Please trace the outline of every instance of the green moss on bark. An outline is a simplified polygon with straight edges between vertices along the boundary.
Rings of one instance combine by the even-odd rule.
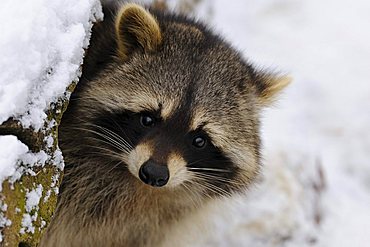
[[[7,205],[7,209],[4,213],[5,217],[11,220],[12,222],[10,226],[3,229],[3,238],[4,236],[3,246],[18,246],[20,242],[28,245],[26,246],[36,246],[41,236],[42,231],[46,226],[46,222],[49,222],[55,209],[57,195],[56,195],[55,190],[59,185],[59,183],[53,184],[53,176],[59,175],[62,172],[53,165],[45,165],[42,169],[38,171],[36,176],[25,175],[18,181],[11,185],[7,180],[3,184],[2,194],[3,202]],[[39,185],[43,185],[43,190],[38,209],[35,209],[30,212],[27,212],[26,207],[26,193],[35,189]],[[34,228],[34,232],[29,232],[21,233],[22,225],[24,214],[37,215],[36,221],[31,222]]]
[[[51,158],[43,167],[36,165],[30,167],[33,175],[29,174],[23,175],[20,179],[13,183],[6,181],[3,182],[0,194],[0,201],[2,205],[7,205],[7,209],[2,212],[3,216],[7,219],[11,220],[11,224],[2,229],[3,240],[0,246],[7,246],[11,247],[26,246],[32,247],[37,246],[44,230],[50,221],[56,206],[57,197],[57,193],[62,176],[62,172]],[[62,99],[57,102],[52,104],[47,112],[47,119],[43,130],[36,132],[32,129],[25,129],[15,120],[11,119],[0,125],[0,135],[14,135],[25,144],[29,147],[30,151],[35,152],[44,151],[50,157],[54,156],[55,152],[58,148],[58,127],[62,117],[63,112],[67,109],[68,103],[67,99]],[[42,185],[42,195],[38,207],[28,212],[26,208],[27,193],[37,188],[40,185]],[[36,219],[31,222],[34,228],[34,232],[24,229],[22,222],[25,214],[29,214]],[[49,146],[45,143],[45,137],[53,137],[53,145]],[[76,83],[72,83],[67,89],[68,93],[74,90]]]

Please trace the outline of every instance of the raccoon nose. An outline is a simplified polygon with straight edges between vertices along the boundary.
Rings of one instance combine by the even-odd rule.
[[[168,166],[158,164],[152,160],[148,160],[140,167],[139,174],[140,179],[145,183],[153,186],[158,187],[164,186],[168,182],[169,178],[169,171],[167,167]]]

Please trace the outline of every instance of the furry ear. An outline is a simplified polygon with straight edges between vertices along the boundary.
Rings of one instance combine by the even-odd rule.
[[[162,38],[161,31],[159,25],[157,21],[149,12],[139,5],[130,3],[123,6],[116,17],[115,26],[117,38],[118,52],[120,57],[125,60],[135,49],[140,48],[146,51],[153,51],[157,49],[161,42]]]
[[[292,80],[293,79],[289,76],[283,75],[283,76],[268,74],[264,74],[259,78],[259,82],[257,86],[259,97],[260,102],[263,106],[267,106],[271,104],[279,93],[287,86],[289,85]]]

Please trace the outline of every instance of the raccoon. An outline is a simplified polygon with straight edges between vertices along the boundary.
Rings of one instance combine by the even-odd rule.
[[[177,226],[188,216],[202,209],[203,205],[218,198],[244,192],[256,180],[260,167],[260,113],[288,83],[289,79],[260,71],[244,60],[238,51],[199,21],[161,9],[128,3],[118,6],[104,7],[105,21],[94,25],[90,45],[85,58],[81,79],[72,97],[59,129],[59,142],[65,158],[66,166],[54,217],[42,239],[40,246],[90,246],[162,246],[170,229]]]

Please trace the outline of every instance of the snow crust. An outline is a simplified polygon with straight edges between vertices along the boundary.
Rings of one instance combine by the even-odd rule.
[[[10,135],[0,136],[0,193],[2,188],[2,182],[6,179],[11,185],[24,175],[29,175],[34,176],[36,175],[32,168],[36,166],[42,167],[47,163],[54,163],[58,168],[62,169],[64,164],[59,148],[51,155],[47,155],[45,151],[41,151],[37,153],[32,153],[27,146],[17,139],[17,137]],[[38,184],[33,190],[26,192],[26,203],[25,208],[26,214],[23,215],[21,233],[29,232],[33,233],[35,230],[33,223],[37,218],[38,212],[37,214],[38,207],[42,194],[42,185]],[[3,203],[0,197],[0,228],[6,226],[10,226],[12,222],[4,216],[3,212],[7,211],[7,205]],[[58,177],[54,177],[51,186],[52,188],[56,186],[56,182],[58,181]],[[48,198],[44,197],[44,202],[46,202]],[[2,236],[0,233],[0,243],[2,240]],[[50,197],[51,192],[50,192],[48,197]]]
[[[101,18],[99,10],[100,6],[97,0],[89,0],[73,1],[57,0],[53,1],[43,0],[24,1],[18,0],[2,0],[0,4],[0,23],[2,23],[0,42],[0,123],[11,117],[19,119],[24,127],[32,127],[37,130],[43,127],[46,116],[45,110],[51,103],[56,101],[65,94],[66,88],[72,81],[77,81],[84,50],[87,46],[91,23],[92,13],[97,13],[97,17]]]
[[[0,44],[0,124],[11,118],[18,120],[24,128],[31,128],[36,131],[43,130],[49,130],[55,126],[55,120],[47,120],[46,110],[53,107],[53,104],[62,99],[66,99],[70,96],[66,89],[72,82],[77,82],[81,72],[80,67],[82,63],[84,51],[88,45],[92,23],[98,19],[102,19],[101,6],[99,0],[55,0],[51,1],[43,0],[24,1],[18,0],[1,0],[0,5],[0,21],[1,25]],[[0,192],[2,183],[6,178],[11,184],[19,179],[22,175],[27,174],[32,176],[36,175],[32,169],[35,165],[43,167],[46,163],[53,164],[62,171],[64,165],[62,154],[58,148],[53,153],[49,150],[54,147],[55,141],[52,136],[45,136],[46,149],[36,153],[30,152],[27,147],[14,136],[0,136]],[[26,212],[23,216],[21,233],[36,231],[33,222],[39,217],[37,212],[42,193],[42,185],[35,185],[33,190],[27,191],[25,208]],[[11,221],[5,218],[3,213],[8,209],[0,199],[0,228],[11,225]],[[45,203],[52,193],[58,193],[57,184],[59,177],[55,175],[51,184],[52,190],[47,191],[44,199]],[[46,222],[43,223],[41,227],[45,226]],[[0,243],[2,238],[0,233]]]
[[[35,226],[33,226],[33,222],[37,220],[38,215],[37,211],[39,207],[38,205],[39,205],[43,190],[43,187],[40,183],[35,189],[30,191],[26,193],[26,205],[25,205],[27,213],[23,214],[22,224],[22,228],[20,229],[20,233],[22,234],[26,232],[34,233],[35,231]]]
[[[39,185],[38,185],[36,189],[32,190],[26,194],[26,211],[29,212],[37,207],[40,201],[42,193],[42,190],[43,188],[41,184]]]
[[[28,147],[21,142],[14,136],[9,135],[7,136],[0,136],[0,192],[2,188],[2,182],[7,178],[14,175],[16,172],[17,168],[17,164],[19,157],[24,156],[28,151]]]

